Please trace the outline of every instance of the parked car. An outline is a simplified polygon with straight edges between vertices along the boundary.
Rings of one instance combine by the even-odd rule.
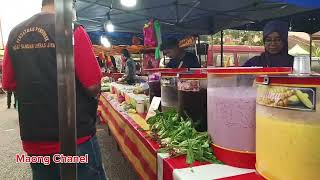
[[[224,45],[223,48],[223,52],[224,52],[223,56],[223,60],[221,63],[221,46],[219,45],[213,45],[209,47],[208,52],[208,61],[207,65],[208,67],[212,66],[221,67],[236,67],[241,66],[249,59],[255,56],[260,55],[263,51],[264,53],[264,47],[262,46],[256,46],[236,45]]]
[[[311,66],[312,71],[319,73],[320,73],[320,58],[318,57],[312,57]]]

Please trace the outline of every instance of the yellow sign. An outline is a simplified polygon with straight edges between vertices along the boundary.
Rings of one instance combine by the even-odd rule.
[[[179,46],[179,47],[183,47],[181,48],[193,46],[196,44],[196,40],[197,38],[193,36],[192,36],[185,38],[181,40],[180,39]]]

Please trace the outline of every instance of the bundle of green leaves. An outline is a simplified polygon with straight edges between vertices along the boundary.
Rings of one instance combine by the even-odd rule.
[[[196,161],[204,162],[205,161],[213,163],[222,163],[217,160],[213,153],[211,147],[210,149],[211,140],[207,132],[197,132],[192,126],[191,119],[187,118],[185,119],[178,114],[175,110],[171,110],[167,112],[157,112],[156,115],[148,119],[147,123],[150,125],[152,139],[158,142],[162,147],[158,152],[165,152],[169,153],[171,157],[174,157],[182,155],[187,155],[186,162],[187,164],[191,164]]]

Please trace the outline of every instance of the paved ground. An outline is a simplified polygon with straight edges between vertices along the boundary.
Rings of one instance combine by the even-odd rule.
[[[6,98],[2,95],[0,95],[0,144],[1,142],[0,149],[0,179],[17,180],[23,179],[27,180],[31,179],[31,172],[30,168],[28,164],[15,164],[15,154],[23,152],[19,135],[19,129],[18,122],[17,111],[13,109],[7,109],[6,104]]]
[[[0,94],[0,159],[0,180],[31,180],[31,170],[28,164],[15,164],[15,153],[23,153],[21,142],[19,135],[18,115],[16,110],[6,108],[6,100],[5,96]],[[138,178],[130,165],[124,157],[121,152],[117,150],[116,143],[112,136],[109,136],[107,129],[105,125],[98,125],[98,130],[97,135],[100,143],[102,154],[103,161],[105,168],[110,180],[137,180]]]

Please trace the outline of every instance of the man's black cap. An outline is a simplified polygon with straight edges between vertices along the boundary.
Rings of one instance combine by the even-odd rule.
[[[179,41],[176,39],[175,39],[171,38],[173,39],[168,39],[162,42],[160,49],[162,51],[168,49],[172,49],[178,47],[179,47]]]

